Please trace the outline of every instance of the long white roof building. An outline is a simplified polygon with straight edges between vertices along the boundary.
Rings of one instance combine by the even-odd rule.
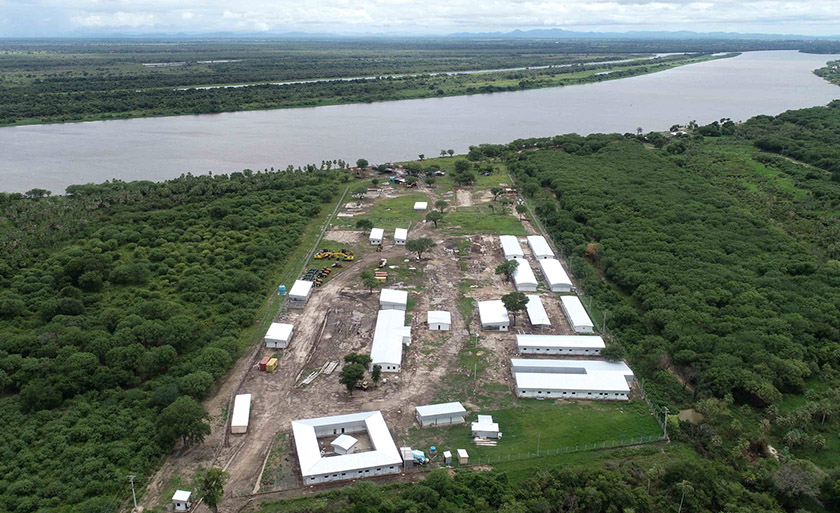
[[[521,397],[552,398],[574,398],[629,401],[630,383],[633,379],[633,372],[622,362],[581,360],[511,359],[511,368],[516,384],[516,394]]]
[[[410,345],[411,337],[411,327],[405,325],[405,312],[401,310],[380,310],[378,313],[371,353],[371,359],[370,370],[372,371],[374,365],[380,365],[382,372],[400,372],[403,347],[403,344]]]
[[[407,310],[408,292],[404,290],[386,289],[382,289],[380,295],[380,308],[385,309],[392,309]]]
[[[540,296],[536,295],[526,295],[528,302],[526,306],[527,314],[531,325],[537,327],[550,327],[551,323]]]
[[[527,237],[528,244],[535,259],[551,259],[555,258],[555,254],[543,236],[535,235]]]
[[[601,336],[569,335],[516,334],[517,351],[522,354],[546,354],[569,355],[598,355],[606,346]]]
[[[510,322],[507,310],[501,300],[494,300],[490,301],[478,301],[479,318],[482,328],[489,329],[497,329],[503,331],[507,330]]]
[[[530,266],[526,260],[518,260],[519,264],[514,272],[513,277],[514,283],[517,291],[526,292],[534,292],[537,290],[538,282]]]
[[[515,258],[524,259],[524,253],[516,237],[509,235],[500,236],[500,242],[503,253],[506,259],[510,260]]]
[[[511,358],[511,372],[574,374],[587,374],[607,372],[617,373],[622,376],[629,382],[634,379],[634,373],[623,361],[585,360],[553,359],[533,359]]]
[[[567,292],[572,290],[573,285],[571,280],[559,261],[553,258],[539,259],[540,268],[548,286],[554,292]]]
[[[572,329],[577,333],[594,333],[594,325],[580,300],[577,296],[561,296],[561,305],[565,315]]]
[[[380,411],[371,411],[359,413],[293,421],[292,426],[296,450],[304,483],[308,484],[345,479],[352,479],[401,472],[402,459]],[[371,443],[371,450],[333,456],[322,456],[317,437],[332,435],[359,433],[366,433]]]

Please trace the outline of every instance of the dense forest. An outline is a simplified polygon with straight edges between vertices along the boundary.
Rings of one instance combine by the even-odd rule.
[[[166,182],[111,183],[69,187],[67,196],[34,198],[0,195],[0,244],[5,250],[0,269],[0,399],[0,511],[19,512],[49,511],[110,512],[126,500],[127,474],[149,475],[173,445],[202,439],[209,429],[200,403],[250,342],[242,332],[253,325],[270,292],[276,287],[275,277],[311,219],[319,214],[324,203],[333,201],[340,172],[317,171],[307,172],[235,173],[229,176],[186,176]]]
[[[96,66],[77,56],[31,56],[18,54],[0,55],[0,72],[6,69],[6,80],[0,83],[0,125],[210,113],[249,110],[299,107],[501,92],[597,82],[656,72],[691,63],[734,55],[684,54],[657,57],[632,54],[582,55],[556,54],[489,54],[473,61],[473,69],[498,69],[508,67],[541,66],[537,69],[519,69],[462,74],[446,74],[465,66],[462,62],[450,63],[440,55],[420,56],[413,68],[405,61],[406,55],[390,50],[383,59],[348,55],[341,52],[330,54],[337,63],[325,58],[309,65],[322,66],[323,76],[358,77],[352,80],[334,80],[300,83],[265,83],[267,79],[285,81],[314,73],[308,68],[288,71],[282,67],[272,68],[273,61],[255,63],[247,59],[236,59],[219,62],[195,61],[148,67],[142,64],[111,62],[111,66]],[[257,82],[246,87],[188,87],[203,84],[237,84]],[[408,75],[384,75],[380,72],[389,67],[399,70],[409,69]],[[34,73],[27,66],[32,60],[36,70],[43,59],[54,64]],[[435,74],[422,74],[433,64],[440,65]]]

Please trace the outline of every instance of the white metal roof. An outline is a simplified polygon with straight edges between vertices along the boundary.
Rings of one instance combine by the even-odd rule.
[[[373,239],[382,239],[384,236],[384,229],[380,228],[372,228],[370,234],[370,238]]]
[[[571,323],[575,326],[588,326],[595,327],[582,304],[580,300],[577,296],[561,296],[561,301],[568,316]]]
[[[401,228],[396,228],[394,234],[394,238],[397,239],[402,240],[406,240],[407,238],[407,229]]]
[[[605,344],[602,337],[593,335],[549,335],[527,334],[516,334],[517,347],[539,347],[562,348],[591,349],[605,349]]]
[[[541,326],[551,326],[550,320],[539,295],[526,295],[528,302],[526,306],[528,316],[532,325]]]
[[[547,242],[545,237],[537,235],[527,236],[527,240],[530,247],[535,258],[555,257],[554,253]]]
[[[552,287],[558,285],[566,285],[570,287],[572,286],[572,282],[568,275],[558,260],[553,258],[539,260],[539,264],[542,272],[549,286]]]
[[[293,286],[289,292],[289,296],[294,298],[303,299],[307,298],[311,290],[313,285],[313,281],[300,280],[296,280]]]
[[[523,389],[551,390],[588,391],[621,392],[630,392],[629,386],[624,376],[615,372],[596,372],[588,374],[545,373],[515,372],[516,388]]]
[[[414,210],[426,210],[428,206],[428,202],[415,202],[414,206]]]
[[[428,324],[451,324],[451,313],[448,311],[428,311],[427,318]]]
[[[191,495],[191,491],[181,490],[176,490],[172,498],[173,501],[189,502]]]
[[[277,323],[271,323],[271,324],[265,336],[265,338],[276,340],[288,341],[291,336],[293,329],[293,324]]]
[[[517,288],[525,285],[529,285],[536,287],[538,283],[531,267],[526,260],[519,260],[518,265],[513,275],[514,282]]]
[[[631,377],[635,374],[624,362],[620,361],[614,362],[602,360],[582,360],[560,359],[534,359],[512,358],[511,365],[513,372],[520,373],[554,373],[577,374],[587,374],[607,372],[617,373],[625,377]]]
[[[429,405],[417,406],[415,409],[418,414],[423,417],[442,415],[465,415],[466,411],[460,402],[450,402],[448,403],[435,404]]]
[[[402,464],[402,459],[380,411],[370,411],[361,413],[292,421],[292,427],[296,448],[303,477],[332,473],[344,472],[381,466]],[[334,426],[340,429],[341,425],[364,421],[373,450],[343,455],[325,457],[321,455],[314,427]]]
[[[358,439],[346,434],[342,434],[331,442],[331,446],[339,448],[347,451],[349,450],[358,443]]]
[[[405,307],[407,304],[408,292],[404,290],[386,289],[382,289],[380,295],[380,305],[389,304],[401,305]]]
[[[457,449],[457,453],[460,459],[461,458],[468,458],[468,454],[466,450],[464,449]]]
[[[501,300],[492,300],[490,301],[479,301],[478,304],[479,313],[481,324],[508,324],[509,320],[508,313]]]
[[[498,423],[493,422],[492,416],[488,415],[478,415],[478,422],[471,422],[471,428],[472,432],[481,431],[498,432],[499,428]]]
[[[248,426],[251,402],[251,394],[240,394],[235,396],[233,412],[231,419],[231,426]]]
[[[501,246],[505,257],[509,259],[514,258],[524,258],[524,253],[516,237],[509,235],[501,235],[500,240]]]
[[[371,362],[374,364],[380,364],[385,363],[399,365],[401,364],[403,340],[404,337],[410,336],[410,326],[405,326],[405,312],[402,310],[380,310],[378,314],[371,352]]]

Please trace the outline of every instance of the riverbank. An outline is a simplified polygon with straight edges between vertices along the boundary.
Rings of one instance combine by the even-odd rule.
[[[0,106],[0,126],[13,126],[175,116],[261,110],[268,110],[458,96],[537,89],[594,83],[654,73],[682,66],[740,55],[736,53],[722,54],[685,56],[679,55],[623,62],[580,64],[542,68],[470,73],[414,75],[368,79],[278,84],[259,84],[246,87],[223,87],[181,89],[161,88],[140,90],[80,91],[59,94],[49,106],[39,94],[21,99],[28,108],[11,101]],[[101,112],[90,113],[91,108]]]

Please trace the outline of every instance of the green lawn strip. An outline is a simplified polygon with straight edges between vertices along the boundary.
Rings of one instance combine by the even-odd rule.
[[[439,225],[443,228],[447,228],[452,235],[463,235],[484,234],[525,236],[527,232],[518,218],[510,215],[491,213],[488,207],[483,205],[460,207],[453,211],[447,213]]]
[[[466,448],[473,464],[529,457],[539,450],[548,452],[567,449],[573,452],[608,442],[617,444],[623,441],[628,444],[643,437],[655,437],[661,434],[661,429],[643,401],[575,403],[556,404],[552,401],[542,401],[534,399],[519,399],[515,407],[496,410],[481,410],[481,414],[491,415],[503,434],[496,447],[477,446],[471,441],[470,421],[475,420],[475,414],[468,415],[468,423],[442,428],[413,428],[407,438],[412,445],[427,451],[433,444],[439,451]]]
[[[400,195],[394,198],[378,199],[366,214],[361,215],[350,218],[340,218],[335,221],[336,226],[348,228],[354,227],[357,219],[367,219],[373,222],[374,227],[386,229],[386,240],[393,239],[393,229],[398,228],[409,228],[409,225],[415,225],[424,218],[428,211],[414,211],[414,202],[430,202],[429,197],[423,193],[410,193]]]

